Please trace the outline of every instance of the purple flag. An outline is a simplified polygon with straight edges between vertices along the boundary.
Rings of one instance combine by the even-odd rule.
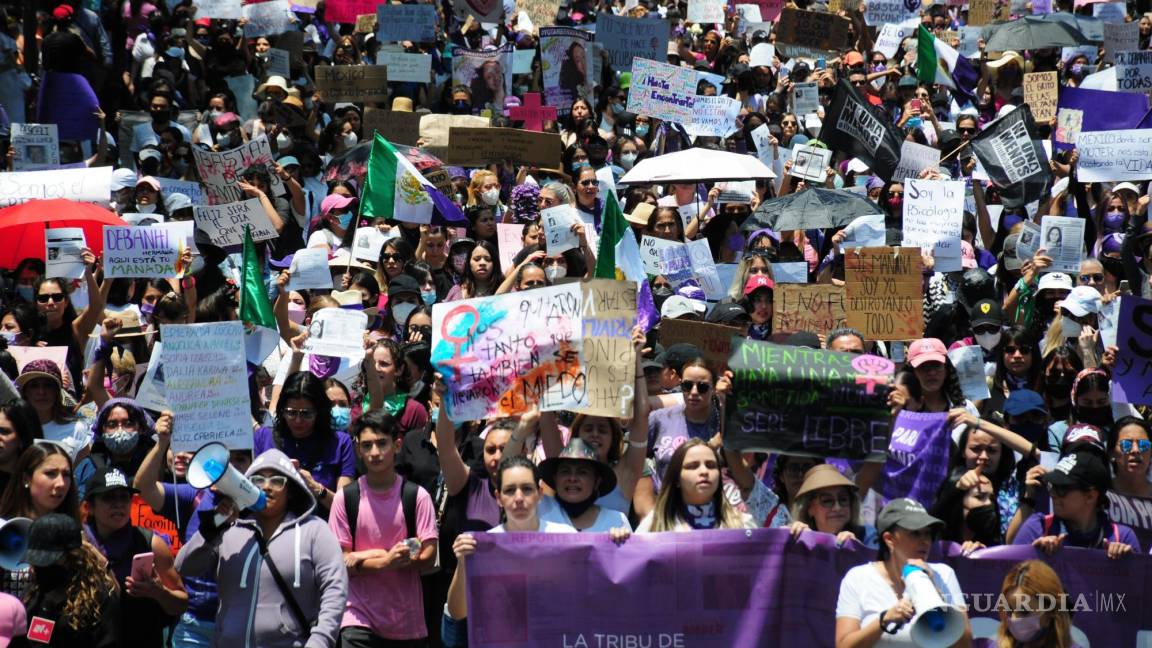
[[[927,508],[931,508],[936,492],[946,476],[951,442],[950,433],[946,426],[948,413],[925,413],[902,410],[896,418],[889,444],[888,457],[884,467],[883,495],[888,500],[905,496],[919,502]]]
[[[1149,110],[1148,99],[1145,94],[1079,88],[1060,86],[1057,107],[1057,127],[1054,133],[1054,148],[1058,150],[1069,150],[1073,148],[1081,131],[1122,130],[1140,127]]]
[[[93,140],[96,136],[98,125],[96,113],[99,108],[99,101],[87,80],[79,74],[54,72],[46,72],[40,88],[38,100],[38,123],[57,124],[60,141],[79,140]]]
[[[1137,405],[1152,405],[1152,312],[1152,301],[1131,295],[1126,295],[1121,298],[1120,311],[1118,319],[1117,340],[1119,351],[1112,375],[1112,395],[1115,401]]]
[[[874,559],[876,553],[854,542],[838,549],[832,535],[806,532],[794,541],[786,528],[635,535],[618,548],[605,534],[477,534],[477,553],[467,561],[469,645],[479,648],[598,648],[617,647],[684,648],[751,646],[833,647],[838,584],[849,569]],[[1104,551],[1064,548],[1048,558],[1029,546],[996,547],[962,558],[955,543],[936,543],[929,562],[945,562],[955,570],[970,613],[975,639],[992,638],[999,624],[998,602],[1004,576],[1015,563],[1031,559],[1045,560],[1061,577],[1068,597],[1061,603],[1074,612],[1073,624],[1093,646],[1126,647],[1138,645],[1137,636],[1152,629],[1152,618],[1139,612],[1147,607],[1146,584],[1152,576],[1152,558],[1138,554],[1110,561]]]

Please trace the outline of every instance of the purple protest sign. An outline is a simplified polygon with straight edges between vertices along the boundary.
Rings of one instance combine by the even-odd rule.
[[[80,140],[93,140],[96,136],[98,125],[96,114],[99,109],[99,102],[89,83],[82,75],[70,73],[46,72],[41,85],[37,104],[39,112],[38,123],[49,124],[57,124],[59,141]]]
[[[888,457],[884,467],[883,495],[888,500],[904,496],[919,502],[927,508],[932,505],[936,492],[946,476],[951,443],[950,434],[946,426],[948,413],[925,413],[902,410],[894,423],[889,445]]]
[[[477,534],[477,553],[467,561],[470,646],[479,647],[604,648],[615,647],[683,648],[749,646],[833,646],[838,585],[848,569],[873,559],[876,553],[853,542],[839,549],[831,535],[807,532],[794,541],[786,528],[678,533],[637,534],[618,547],[604,534]],[[1041,559],[1051,565],[1064,581],[1067,608],[1076,610],[1073,622],[1083,646],[1133,646],[1152,629],[1152,619],[1137,613],[1146,604],[1145,584],[1152,575],[1152,558],[1138,554],[1110,561],[1102,551],[1064,548],[1047,558],[1029,546],[996,547],[962,558],[957,544],[937,543],[930,561],[947,563],[955,569],[970,610],[975,638],[993,638],[997,628],[1002,580],[1011,567],[1022,560]]]
[[[1073,148],[1081,131],[1121,130],[1136,128],[1148,112],[1148,99],[1144,94],[1060,86],[1057,106],[1057,125],[1054,135],[1054,148],[1058,150],[1069,150]]]
[[[1152,405],[1152,301],[1131,295],[1126,295],[1121,298],[1117,332],[1117,343],[1119,350],[1112,376],[1112,396],[1115,401],[1137,405]]]

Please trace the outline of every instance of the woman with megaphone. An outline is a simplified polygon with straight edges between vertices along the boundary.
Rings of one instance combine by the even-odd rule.
[[[881,541],[877,560],[851,569],[841,581],[836,612],[836,648],[864,648],[893,645],[918,645],[926,648],[967,647],[971,645],[971,629],[963,602],[963,595],[954,571],[947,564],[926,562],[933,541],[943,526],[943,521],[928,514],[922,505],[911,499],[899,498],[889,502],[876,518]]]

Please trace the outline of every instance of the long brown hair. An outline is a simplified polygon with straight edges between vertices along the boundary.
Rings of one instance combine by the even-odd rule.
[[[1025,595],[1035,598],[1041,594],[1051,596],[1058,602],[1065,590],[1057,573],[1044,562],[1037,560],[1028,560],[1015,565],[1007,574],[1002,585],[1001,596],[1008,598]],[[1068,648],[1072,647],[1071,620],[1067,610],[1057,609],[1052,611],[1052,624],[1051,629],[1045,636],[1044,648]],[[997,632],[997,648],[1012,648],[1017,644],[1007,630],[1007,622],[1010,612],[1004,606],[1000,606],[1000,626]]]
[[[652,514],[653,518],[651,532],[675,531],[683,521],[679,513],[685,504],[680,485],[681,473],[687,452],[694,447],[703,446],[710,449],[717,462],[722,463],[719,454],[702,439],[693,438],[687,441],[675,450],[664,473],[660,492]],[[712,498],[718,522],[717,528],[744,528],[743,516],[729,504],[723,494],[723,485],[718,480],[717,488]]]
[[[57,455],[64,457],[68,463],[69,471],[73,470],[69,453],[55,443],[39,442],[31,445],[22,452],[0,501],[0,517],[8,518],[17,517],[35,517],[29,488],[25,485],[30,483],[34,473],[50,456]],[[56,512],[68,515],[79,520],[79,506],[76,481],[74,472],[67,494]]]
[[[69,626],[75,630],[97,625],[100,621],[104,601],[111,596],[118,596],[118,584],[106,567],[104,558],[97,549],[85,541],[80,546],[65,553],[60,562],[70,575],[64,588],[65,594],[64,616]],[[32,600],[37,595],[38,587],[34,580],[26,600]]]

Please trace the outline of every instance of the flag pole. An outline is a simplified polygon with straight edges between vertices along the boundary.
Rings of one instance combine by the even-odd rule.
[[[945,156],[939,160],[940,164],[948,160],[956,155],[972,142],[970,139],[960,143],[962,144]]]

